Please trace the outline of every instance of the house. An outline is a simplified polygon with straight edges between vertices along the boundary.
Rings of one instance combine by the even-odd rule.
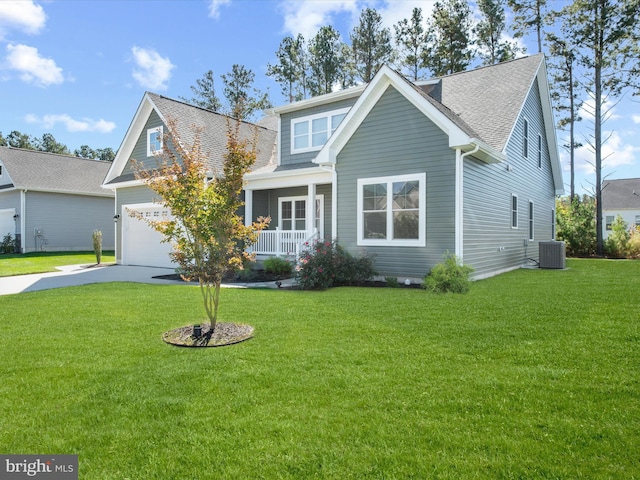
[[[629,229],[634,227],[640,226],[640,178],[628,179],[605,180],[602,184],[602,214],[605,221],[603,223],[603,238],[606,239],[612,230],[612,225],[618,215],[620,215],[626,223]]]
[[[212,173],[222,170],[223,157],[226,152],[229,117],[156,94],[145,93],[111,167],[104,178],[103,187],[115,191],[115,206],[116,228],[116,261],[121,264],[166,267],[176,267],[170,260],[171,245],[162,242],[162,236],[146,224],[128,213],[134,211],[148,217],[158,217],[170,215],[169,211],[160,204],[154,193],[135,178],[133,159],[149,168],[158,167],[158,159],[154,154],[162,150],[163,135],[168,122],[175,119],[179,140],[186,145],[192,145],[195,133],[193,126],[202,127],[201,147],[208,156]],[[274,161],[276,133],[274,119],[266,118],[257,125],[243,122],[240,127],[240,135],[248,139],[256,135],[257,158],[255,169]]]
[[[260,255],[294,254],[312,240],[334,238],[352,253],[366,252],[375,256],[375,266],[381,275],[419,280],[450,251],[475,269],[476,279],[515,269],[538,257],[538,243],[555,237],[555,196],[564,193],[544,58],[541,54],[413,84],[391,68],[383,67],[369,84],[286,105],[269,112],[277,121],[276,130],[261,129],[261,157],[245,180],[245,222],[267,215],[273,220],[253,249]],[[208,121],[215,114],[147,93],[104,184],[116,189],[116,207],[152,202],[152,195],[133,179],[128,158],[149,158],[152,138],[171,107],[173,116],[204,125],[210,141],[225,135]],[[163,215],[157,204],[146,203],[155,214]],[[136,262],[124,252],[118,261]],[[128,233],[124,229],[121,243],[128,245]]]
[[[93,251],[92,235],[95,229],[102,232],[103,250],[114,249],[113,214],[114,194],[101,188],[102,181],[110,166],[109,162],[8,147],[0,147],[0,237],[4,238],[8,234],[15,238],[19,252],[26,253],[36,251]]]

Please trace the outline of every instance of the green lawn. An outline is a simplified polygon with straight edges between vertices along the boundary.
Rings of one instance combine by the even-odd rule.
[[[24,254],[6,254],[0,255],[0,277],[38,273],[51,272],[56,271],[56,267],[65,265],[86,264],[96,264],[96,258],[95,254],[92,250],[91,252],[36,252]],[[102,255],[101,263],[111,263],[115,262],[114,251],[105,251]]]
[[[638,261],[568,260],[569,270],[521,270],[475,283],[467,296],[437,295],[416,289],[338,288],[323,292],[230,289],[222,291],[221,320],[250,323],[257,335],[247,342],[223,348],[191,349],[168,346],[159,339],[164,331],[202,318],[198,287],[172,285],[102,284],[0,297],[0,453],[79,454],[81,479],[96,479],[333,478],[337,479],[476,478],[640,478],[640,265]]]

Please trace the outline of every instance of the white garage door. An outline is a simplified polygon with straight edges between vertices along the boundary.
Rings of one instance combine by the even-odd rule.
[[[171,262],[169,255],[172,249],[170,244],[161,242],[163,236],[145,222],[128,214],[127,209],[138,212],[146,218],[159,220],[170,216],[170,211],[160,205],[154,204],[132,204],[123,206],[121,217],[123,221],[122,244],[123,248],[122,257],[124,265],[136,265],[175,268],[176,264]]]
[[[15,221],[13,217],[15,213],[15,209],[4,209],[0,211],[0,242],[9,233],[13,238],[15,235]]]

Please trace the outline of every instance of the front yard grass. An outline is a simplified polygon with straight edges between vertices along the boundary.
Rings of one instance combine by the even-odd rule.
[[[35,252],[23,254],[6,254],[0,255],[0,277],[38,273],[52,272],[56,271],[56,267],[65,265],[88,264],[96,264],[96,257],[94,251],[87,252]],[[113,251],[103,251],[102,256],[101,263],[106,264],[115,262],[115,256]]]
[[[416,289],[338,288],[322,292],[226,289],[222,293],[221,320],[253,324],[255,338],[231,347],[196,349],[173,347],[161,342],[162,332],[203,317],[197,287],[119,283],[92,285],[0,297],[0,453],[79,454],[81,479],[336,478],[567,478],[640,478],[640,261],[568,260],[569,270],[521,270],[474,283],[468,295],[439,295]]]

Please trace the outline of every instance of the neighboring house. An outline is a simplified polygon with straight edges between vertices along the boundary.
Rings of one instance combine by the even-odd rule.
[[[3,239],[8,233],[17,239],[17,244],[22,253],[37,251],[93,251],[92,235],[95,229],[102,232],[103,250],[114,250],[113,193],[100,188],[102,181],[110,166],[108,162],[8,147],[0,147],[0,235]]]
[[[538,243],[555,237],[555,196],[564,192],[544,58],[542,54],[414,84],[389,67],[383,67],[369,84],[278,107],[271,112],[277,119],[276,155],[270,155],[271,131],[262,129],[262,157],[245,179],[245,220],[249,222],[260,216],[271,216],[269,231],[263,232],[254,250],[261,255],[293,254],[314,238],[335,239],[354,254],[366,252],[375,255],[375,266],[380,275],[419,280],[450,251],[475,269],[477,279],[522,267],[529,258],[538,259]],[[104,184],[116,189],[117,209],[126,204],[152,202],[152,195],[133,180],[128,159],[149,157],[149,142],[172,106],[181,106],[170,112],[182,121],[206,126],[205,139],[224,138],[224,130],[207,124],[212,113],[147,93]],[[129,263],[137,261],[124,255],[118,260]],[[126,230],[122,234],[123,245],[129,243]],[[157,205],[148,207],[162,215]]]
[[[640,178],[628,179],[606,180],[602,182],[602,214],[604,219],[603,226],[603,238],[606,239],[612,230],[612,225],[618,215],[620,215],[626,223],[629,230],[635,226],[640,226]]]

